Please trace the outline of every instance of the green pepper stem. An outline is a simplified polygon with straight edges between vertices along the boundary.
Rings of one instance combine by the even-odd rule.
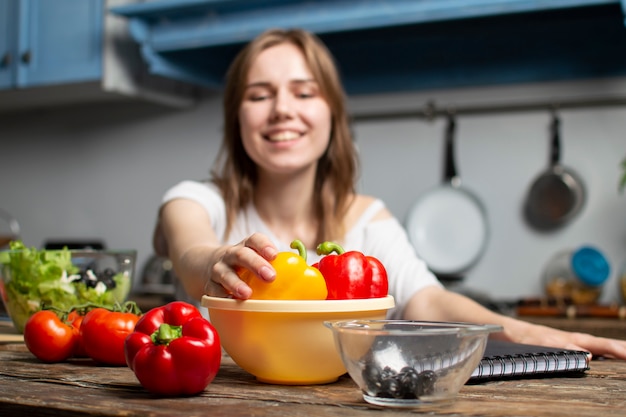
[[[84,315],[91,310],[97,308],[102,308],[114,312],[131,313],[137,315],[141,315],[142,311],[135,301],[126,301],[123,305],[116,301],[114,305],[107,305],[90,302],[78,305],[74,305],[67,309],[62,309],[42,303],[41,308],[43,310],[51,310],[60,315],[68,315],[70,312],[75,311],[81,315]]]
[[[320,243],[317,247],[317,254],[320,255],[328,255],[334,251],[335,252],[339,255],[343,254],[345,251],[340,245],[334,242],[326,241],[327,242]]]
[[[290,247],[293,249],[297,249],[299,256],[303,258],[306,263],[307,257],[307,252],[305,247],[302,241],[296,239],[292,241]]]
[[[182,336],[182,326],[176,326],[170,325],[166,323],[162,323],[159,327],[151,336],[152,341],[156,345],[167,345],[174,340]]]
[[[131,313],[137,315],[142,315],[142,312],[140,308],[135,301],[126,301],[122,306],[122,311],[127,313]]]

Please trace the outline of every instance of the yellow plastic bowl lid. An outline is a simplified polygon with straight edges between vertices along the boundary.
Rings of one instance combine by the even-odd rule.
[[[393,296],[389,295],[380,298],[337,300],[241,300],[229,298],[213,297],[204,295],[201,304],[209,309],[241,311],[272,312],[340,312],[385,310],[395,307],[395,302]]]

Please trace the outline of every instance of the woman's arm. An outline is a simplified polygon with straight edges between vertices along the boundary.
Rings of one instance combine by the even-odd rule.
[[[177,276],[189,296],[199,301],[204,294],[219,296],[233,295],[238,298],[248,298],[251,294],[250,288],[240,280],[235,271],[237,267],[247,268],[268,281],[274,279],[275,273],[269,262],[276,256],[276,249],[268,238],[259,234],[252,235],[236,245],[226,246],[221,243],[212,226],[210,217],[206,210],[198,203],[188,199],[181,198],[170,201],[161,208],[160,215],[153,240],[157,253],[165,251],[172,262]]]
[[[404,318],[413,320],[450,321],[498,324],[503,326],[504,331],[493,336],[493,337],[520,343],[588,351],[595,355],[626,359],[626,340],[618,340],[593,336],[588,334],[563,331],[544,326],[538,325],[495,313],[465,296],[434,286],[430,286],[419,291],[411,298],[404,311]]]

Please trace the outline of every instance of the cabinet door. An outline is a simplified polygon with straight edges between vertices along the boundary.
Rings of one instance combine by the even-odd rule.
[[[12,87],[15,83],[16,74],[15,67],[16,48],[17,42],[16,35],[17,5],[16,0],[0,0],[0,89]]]
[[[103,0],[19,0],[19,25],[17,71],[17,87],[26,87],[70,82],[93,81],[101,78],[102,72],[103,6]]]

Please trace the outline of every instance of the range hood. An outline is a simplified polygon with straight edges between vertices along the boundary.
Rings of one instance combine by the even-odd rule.
[[[156,0],[113,8],[109,12],[129,18],[132,37],[141,45],[142,54],[152,73],[219,90],[227,67],[241,46],[266,29],[298,27],[317,33],[326,43],[336,58],[349,94],[388,92],[621,76],[626,74],[626,29],[624,25],[625,0],[421,0],[329,0],[307,1],[283,0]]]

